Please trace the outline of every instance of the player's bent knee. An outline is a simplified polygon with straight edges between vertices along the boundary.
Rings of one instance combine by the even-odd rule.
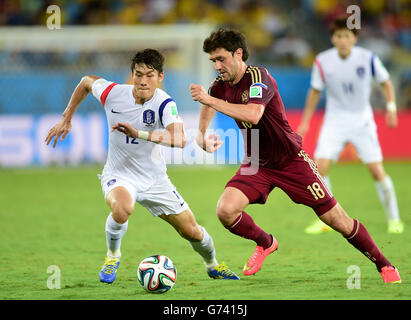
[[[128,215],[123,212],[119,213],[119,212],[116,213],[112,212],[113,218],[117,223],[122,224],[126,223],[128,220],[130,215]]]
[[[219,203],[216,210],[217,216],[221,223],[226,226],[230,225],[236,218],[241,212],[241,210],[230,204],[225,204]]]
[[[219,202],[217,205],[216,211],[217,217],[221,220],[225,220],[230,214],[230,208],[224,205]]]
[[[111,207],[113,218],[116,222],[122,224],[128,221],[129,217],[133,212],[134,210],[134,206],[125,204],[123,204],[117,201],[113,201],[111,204]]]

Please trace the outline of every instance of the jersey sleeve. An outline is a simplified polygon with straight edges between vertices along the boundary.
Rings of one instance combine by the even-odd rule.
[[[377,82],[381,83],[387,81],[389,78],[389,74],[387,70],[381,61],[377,56],[373,54],[371,58],[371,72],[373,77]]]
[[[250,68],[250,85],[248,95],[248,103],[252,103],[261,104],[265,106],[269,103],[270,100],[274,97],[276,89],[274,86],[274,82],[271,76],[266,69]]]
[[[92,93],[95,98],[100,101],[104,108],[109,96],[109,94],[112,89],[118,83],[115,83],[101,78],[94,81],[94,82],[92,86]]]
[[[159,109],[159,113],[160,121],[163,127],[167,129],[167,126],[173,123],[182,123],[182,118],[178,115],[178,111],[177,106],[174,100],[170,98],[167,98],[161,105]]]
[[[311,81],[310,83],[311,87],[317,90],[321,91],[324,89],[325,83],[325,78],[323,69],[321,64],[317,57],[314,61],[311,74]]]

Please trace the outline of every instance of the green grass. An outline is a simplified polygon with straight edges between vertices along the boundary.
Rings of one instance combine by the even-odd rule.
[[[200,258],[183,239],[179,237],[172,227],[160,219],[152,217],[143,207],[137,206],[129,221],[129,227],[122,244],[123,259],[115,283],[110,286],[99,282],[98,275],[106,251],[104,227],[109,210],[104,201],[97,175],[102,168],[97,167],[0,170],[0,299],[144,299],[157,300],[174,299],[178,300],[297,299],[411,299],[411,236],[410,197],[411,163],[389,163],[385,165],[395,184],[400,210],[406,229],[403,235],[390,235],[386,233],[386,217],[377,197],[375,186],[365,167],[359,164],[337,164],[330,173],[334,195],[351,217],[358,218],[367,228],[385,255],[400,271],[403,283],[399,285],[384,285],[373,264],[335,232],[316,236],[304,235],[303,230],[316,216],[311,209],[294,203],[280,190],[275,189],[265,205],[251,205],[247,210],[262,228],[274,234],[279,241],[279,251],[267,259],[261,271],[253,277],[242,277],[242,281],[225,281],[209,279]],[[225,185],[238,167],[195,167],[170,167],[168,171],[171,179],[190,206],[200,224],[205,226],[214,239],[218,261],[223,261],[240,276],[243,266],[255,248],[255,243],[233,235],[223,228],[215,214],[216,203]],[[153,254],[164,254],[172,259],[178,270],[177,283],[171,291],[162,295],[147,294],[136,282],[136,269],[141,259]],[[347,290],[347,268],[351,265],[358,265],[361,271],[361,290]],[[47,289],[47,267],[55,264],[61,269],[61,290]]]

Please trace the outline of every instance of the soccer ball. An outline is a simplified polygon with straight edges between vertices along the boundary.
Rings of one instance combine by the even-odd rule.
[[[137,275],[138,281],[143,288],[147,291],[153,293],[162,293],[166,292],[172,288],[175,284],[177,275],[177,271],[171,259],[163,255],[154,255],[146,258],[142,260],[137,270]]]

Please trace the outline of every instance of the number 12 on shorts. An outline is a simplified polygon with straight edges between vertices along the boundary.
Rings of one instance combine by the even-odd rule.
[[[324,198],[325,194],[324,190],[323,190],[318,182],[314,182],[312,185],[308,185],[307,188],[311,192],[315,199],[316,200]]]

